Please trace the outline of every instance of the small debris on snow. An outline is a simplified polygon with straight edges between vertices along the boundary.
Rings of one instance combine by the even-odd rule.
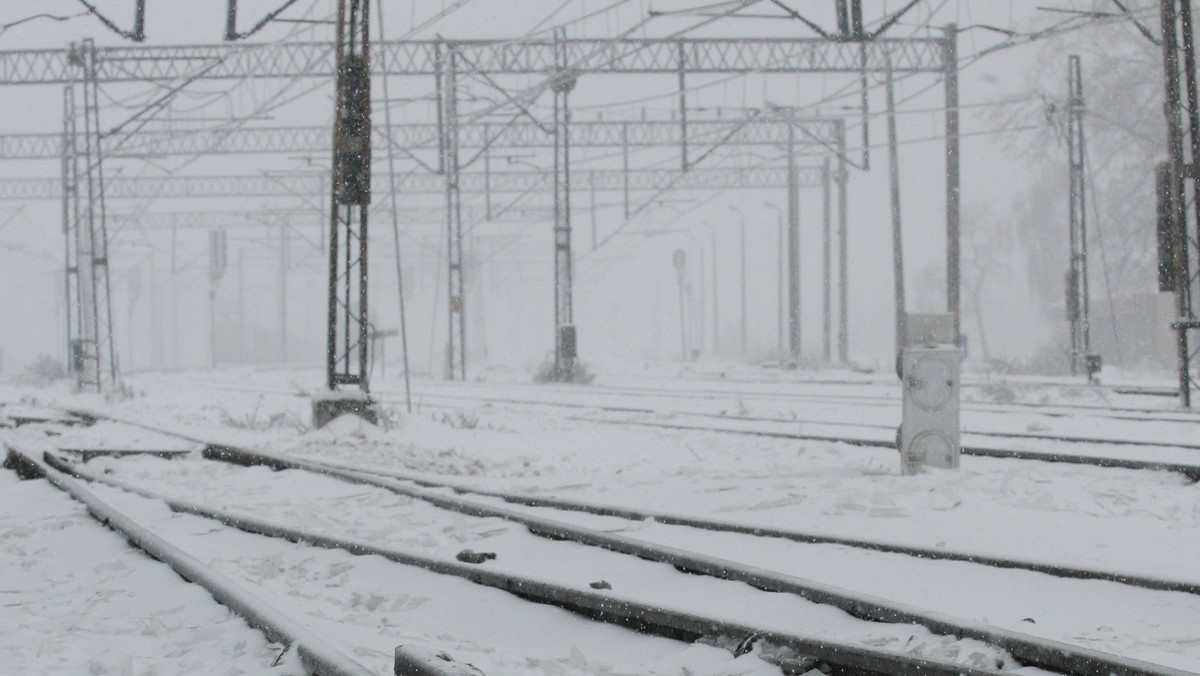
[[[456,554],[456,559],[462,562],[474,564],[478,564],[493,559],[497,558],[496,554],[492,552],[475,552],[469,549],[465,549]]]

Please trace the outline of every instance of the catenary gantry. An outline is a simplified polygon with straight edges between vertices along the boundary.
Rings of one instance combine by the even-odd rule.
[[[560,83],[592,74],[670,74],[679,76],[681,111],[678,134],[683,145],[683,173],[698,171],[687,160],[687,145],[702,137],[702,123],[689,122],[683,93],[685,75],[711,73],[773,74],[838,73],[863,76],[879,71],[942,73],[945,82],[947,149],[948,305],[956,317],[958,305],[958,142],[955,29],[951,26],[941,38],[895,39],[886,38],[834,40],[818,39],[568,39],[556,34],[553,39],[515,41],[499,40],[440,40],[379,42],[371,46],[370,70],[374,75],[436,77],[442,115],[453,111],[455,73],[535,76],[543,81],[521,93],[532,98]],[[328,77],[334,73],[334,45],[316,42],[291,44],[97,48],[95,52],[96,82],[185,81],[204,79]],[[0,51],[0,85],[69,83],[76,80],[66,50]],[[442,169],[451,148],[461,148],[461,138],[471,127],[456,116],[442,119],[436,144]],[[564,100],[562,124],[556,125],[554,138],[564,138],[564,149],[574,141],[576,121],[568,125]],[[569,221],[556,223],[556,233],[567,233],[568,240],[555,246],[568,252],[555,258],[569,259]],[[446,189],[451,212],[459,182],[458,177],[446,175]],[[839,354],[845,356],[845,296],[843,291]],[[447,223],[451,242],[461,230],[461,224],[451,215]],[[840,278],[842,288],[845,284],[845,250],[843,229]],[[48,141],[9,139],[5,142],[34,144]],[[557,280],[569,295],[569,276]],[[462,298],[451,299],[452,307],[462,308]],[[554,185],[564,182],[557,171]],[[619,122],[603,129],[617,130]],[[844,167],[834,173],[844,176]]]

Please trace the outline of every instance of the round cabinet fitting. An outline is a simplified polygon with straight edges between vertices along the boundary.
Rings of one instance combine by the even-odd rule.
[[[907,383],[912,392],[913,401],[920,407],[926,410],[939,410],[946,405],[954,392],[953,371],[944,359],[930,355],[922,357],[913,365]]]
[[[906,453],[915,461],[925,464],[931,464],[935,466],[953,466],[954,446],[950,439],[942,432],[938,430],[926,430],[912,439]]]

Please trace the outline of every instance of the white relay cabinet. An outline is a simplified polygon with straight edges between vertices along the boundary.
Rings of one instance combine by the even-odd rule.
[[[923,466],[957,469],[961,453],[959,419],[961,352],[952,342],[952,324],[948,315],[909,315],[906,342],[900,353],[899,367],[903,390],[902,423],[897,436],[903,474],[914,474]]]

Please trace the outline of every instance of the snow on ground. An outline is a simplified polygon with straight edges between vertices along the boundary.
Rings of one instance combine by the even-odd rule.
[[[263,467],[247,470],[211,462],[142,458],[131,460],[98,459],[87,465],[94,471],[190,501],[213,504],[238,514],[269,514],[290,524],[337,537],[347,537],[447,561],[466,548],[498,554],[488,568],[583,590],[602,580],[611,585],[611,594],[782,631],[790,631],[964,662],[986,668],[1006,660],[1002,652],[970,642],[955,642],[913,626],[871,623],[853,619],[840,610],[807,602],[791,595],[762,592],[741,583],[716,581],[704,577],[679,574],[673,567],[577,544],[552,541],[532,535],[525,528],[500,519],[451,515],[431,505],[381,489],[352,484],[299,471],[274,472]],[[478,611],[493,618],[510,616],[512,604]]]
[[[346,653],[381,675],[391,673],[394,646],[415,643],[431,645],[481,669],[489,676],[525,674],[552,676],[587,676],[591,674],[681,674],[676,664],[688,646],[674,641],[645,636],[614,626],[594,623],[555,607],[527,603],[505,592],[480,587],[464,580],[411,567],[397,566],[377,556],[357,556],[338,550],[322,550],[227,529],[215,529],[207,519],[173,513],[159,503],[109,488],[97,487],[98,493],[122,509],[134,511],[157,531],[189,552],[208,552],[210,566],[252,588],[265,590],[274,604],[286,612],[294,614],[334,646],[350,646]],[[724,673],[779,676],[779,670],[751,656]],[[733,662],[730,653],[716,650],[709,659],[714,662]],[[345,497],[345,485],[325,487]],[[462,538],[469,540],[475,535],[464,531]],[[341,506],[353,510],[353,500]]]
[[[871,435],[899,418],[895,378],[848,372],[799,373],[711,365],[701,368],[633,368],[602,370],[593,386],[533,386],[521,372],[490,372],[471,383],[414,382],[414,414],[405,414],[401,382],[375,382],[386,420],[379,428],[344,418],[321,430],[311,430],[311,393],[321,387],[316,371],[233,371],[140,375],[129,378],[135,397],[114,403],[61,388],[4,388],[0,399],[88,406],[203,437],[296,456],[445,475],[476,486],[524,491],[802,530],[1200,581],[1200,488],[1173,474],[967,457],[958,472],[933,471],[901,478],[895,451],[842,444],[606,424],[581,419],[601,413],[596,407],[624,404],[648,420],[670,421],[686,413],[842,422],[847,431]],[[915,561],[824,546],[753,544],[729,535],[691,534],[685,539],[663,526],[599,520],[575,514],[582,523],[631,530],[631,535],[733,558],[963,617],[1200,672],[1200,633],[1195,596],[1133,590],[1113,583],[1062,581],[1028,573],[976,574],[963,564]],[[1034,431],[1187,444],[1200,444],[1200,416],[1177,410],[1168,398],[1121,394],[1064,380],[980,378],[964,390],[964,426],[995,431]],[[593,646],[578,654],[536,653],[548,665],[589,664],[562,673],[585,673],[600,649]],[[457,641],[469,652],[487,656],[486,642],[504,637],[479,634]],[[686,673],[670,658],[652,651],[642,655],[662,673]],[[282,558],[275,576],[301,575],[307,564]],[[506,397],[573,405],[539,407],[488,401]],[[497,674],[516,667],[512,654],[488,657]],[[1159,420],[1140,421],[1118,408],[1155,410]],[[1153,453],[1152,447],[1126,447],[1132,458]],[[455,615],[445,610],[446,635],[452,637]],[[402,592],[387,591],[383,602],[396,604]],[[366,576],[360,594],[378,582]],[[351,498],[344,509],[367,508]],[[1081,452],[1096,444],[1071,444]]]
[[[84,507],[43,481],[19,481],[12,472],[0,472],[0,674],[106,674],[127,675],[200,673],[219,674],[303,674],[303,669],[291,651],[275,664],[283,650],[211,598],[202,588],[187,583],[166,565],[149,559],[88,516]]]

